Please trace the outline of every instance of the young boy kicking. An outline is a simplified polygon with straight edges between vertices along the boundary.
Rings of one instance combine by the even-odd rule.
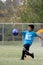
[[[23,51],[22,52],[21,60],[24,60],[24,57],[26,57],[26,55],[31,56],[34,60],[34,53],[30,53],[29,50],[29,49],[32,44],[35,37],[39,37],[41,39],[43,38],[41,37],[37,34],[36,33],[35,31],[34,33],[34,25],[28,25],[28,30],[22,32],[22,34],[24,38],[23,42],[24,41]]]

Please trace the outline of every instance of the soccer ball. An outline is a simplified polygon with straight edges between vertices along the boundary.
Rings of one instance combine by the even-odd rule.
[[[12,32],[13,35],[16,36],[20,33],[19,32],[17,29],[13,29]]]

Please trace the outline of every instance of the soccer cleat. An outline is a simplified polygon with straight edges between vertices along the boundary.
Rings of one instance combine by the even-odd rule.
[[[24,57],[21,57],[21,60],[24,60]]]
[[[34,53],[32,53],[31,56],[34,60]]]
[[[24,60],[22,57],[21,60]]]

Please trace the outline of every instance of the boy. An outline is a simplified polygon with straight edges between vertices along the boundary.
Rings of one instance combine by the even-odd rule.
[[[43,38],[38,35],[33,31],[34,29],[34,25],[28,25],[28,30],[27,31],[23,31],[22,34],[24,38],[23,42],[24,40],[24,44],[23,48],[24,46],[22,53],[21,60],[24,60],[24,57],[26,57],[26,55],[31,56],[34,60],[34,53],[30,53],[29,50],[30,46],[31,46],[33,41],[35,37],[39,37],[41,39]]]

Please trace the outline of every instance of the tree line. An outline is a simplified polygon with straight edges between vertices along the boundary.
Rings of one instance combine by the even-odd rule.
[[[0,22],[21,22],[19,23],[23,22],[26,23],[24,22],[34,23],[38,23],[36,22],[41,23],[43,22],[43,0],[13,0],[13,3],[11,0],[7,0],[4,4],[1,0],[0,3]]]

